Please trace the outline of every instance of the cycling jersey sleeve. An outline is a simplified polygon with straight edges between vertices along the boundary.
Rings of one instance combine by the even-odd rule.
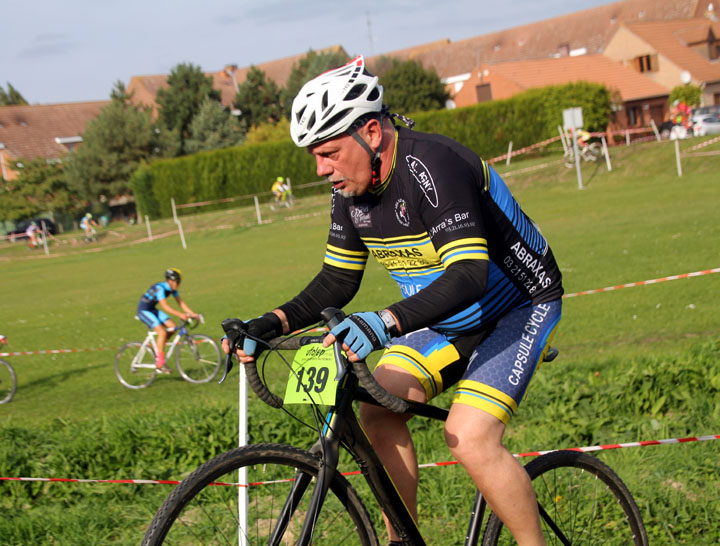
[[[485,292],[487,286],[488,266],[487,261],[459,261],[449,266],[447,270],[430,285],[414,295],[387,307],[397,318],[400,324],[400,328],[403,333],[408,333],[430,325],[438,323],[460,312],[479,300]]]

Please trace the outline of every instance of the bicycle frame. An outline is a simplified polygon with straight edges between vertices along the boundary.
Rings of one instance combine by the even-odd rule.
[[[157,335],[155,331],[149,329],[147,335],[136,355],[133,361],[132,366],[135,368],[146,368],[155,367],[155,364],[141,364],[138,362],[142,361],[142,356],[150,345],[157,356],[158,350],[156,339]],[[177,346],[187,334],[187,328],[183,325],[167,331],[168,334],[173,336],[171,342],[167,345],[166,358],[169,360]]]
[[[359,387],[358,378],[354,373],[347,373],[338,388],[336,403],[327,414],[321,437],[309,451],[321,456],[320,469],[299,539],[297,544],[311,544],[313,526],[321,509],[332,478],[337,470],[340,446],[344,447],[353,457],[380,506],[404,542],[420,546],[426,544],[417,525],[359,422],[351,404],[356,401],[379,405],[365,389]],[[310,476],[298,475],[269,543],[277,545],[285,530],[297,500],[304,494],[310,482]],[[478,543],[486,502],[478,490],[475,500],[464,546],[474,546]],[[449,411],[427,404],[409,402],[408,414],[445,421]]]

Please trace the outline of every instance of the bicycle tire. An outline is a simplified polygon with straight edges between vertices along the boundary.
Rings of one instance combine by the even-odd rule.
[[[146,346],[142,355],[139,353],[144,343],[136,342],[128,342],[120,348],[116,354],[115,361],[115,373],[121,384],[130,389],[139,389],[147,387],[154,381],[156,374],[155,354],[152,347]],[[139,357],[139,361],[135,360]]]
[[[7,362],[3,360],[0,360],[0,404],[10,402],[14,395],[17,387],[17,379],[13,367]]]
[[[595,457],[582,452],[570,451],[557,451],[542,456],[532,461],[525,467],[531,479],[539,504],[551,517],[572,545],[590,544],[647,546],[648,538],[639,510],[627,487],[610,467]],[[509,532],[494,512],[489,518],[483,539],[483,546],[515,544]],[[544,536],[548,545],[565,544],[552,529],[541,515]]]
[[[248,517],[244,543],[249,546],[266,545],[277,520],[277,513],[282,509],[293,481],[302,475],[314,478],[317,474],[320,460],[308,452],[291,446],[272,444],[258,444],[237,448],[220,455],[202,465],[180,483],[166,499],[155,515],[147,530],[142,542],[143,546],[158,546],[166,541],[170,544],[238,544],[239,530],[237,505],[238,501],[237,470],[247,468]],[[315,526],[312,545],[360,544],[364,546],[378,546],[378,540],[368,512],[356,492],[343,476],[336,472]],[[293,537],[299,533],[312,491],[311,485],[301,498],[290,522],[277,544],[295,544]]]
[[[575,160],[574,153],[571,151],[567,151],[563,156],[563,160],[564,164],[567,168],[571,168],[575,166]]]
[[[209,382],[216,376],[222,365],[222,357],[220,348],[212,337],[202,334],[187,334],[178,345],[176,355],[176,361],[178,372],[185,380],[196,384]]]

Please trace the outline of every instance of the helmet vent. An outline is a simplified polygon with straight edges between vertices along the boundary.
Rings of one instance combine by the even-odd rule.
[[[353,100],[361,96],[367,90],[367,85],[363,84],[358,84],[353,86],[351,90],[347,93],[344,100]]]
[[[344,109],[333,116],[322,125],[315,133],[321,133],[327,128],[333,127],[337,124],[350,113],[353,109]]]

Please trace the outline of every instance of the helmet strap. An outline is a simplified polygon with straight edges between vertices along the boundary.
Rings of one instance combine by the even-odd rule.
[[[377,150],[373,151],[366,141],[357,133],[357,130],[352,130],[348,132],[367,152],[371,158],[371,171],[372,175],[371,186],[375,186],[381,183],[381,155],[384,139],[384,131],[383,122],[384,118],[380,115],[379,120],[381,127],[381,141]]]

